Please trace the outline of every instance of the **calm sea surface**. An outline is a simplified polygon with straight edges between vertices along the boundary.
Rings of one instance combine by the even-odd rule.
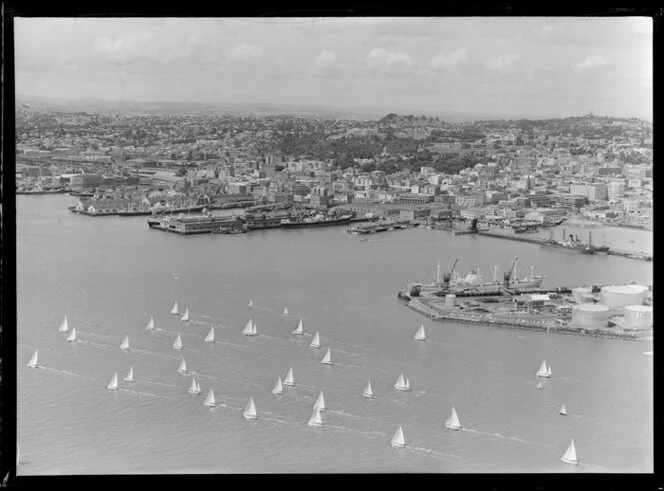
[[[148,229],[145,218],[75,216],[66,210],[74,198],[62,196],[17,196],[18,396],[19,474],[347,472],[653,472],[653,420],[652,357],[642,354],[652,349],[652,342],[618,341],[430,321],[397,301],[396,293],[409,280],[432,281],[438,258],[447,265],[457,258],[461,274],[478,266],[487,273],[495,263],[505,271],[517,255],[522,277],[531,267],[546,277],[544,286],[637,282],[652,284],[652,263],[611,256],[585,256],[543,249],[531,244],[424,229],[389,232],[361,242],[342,227],[295,230],[269,230],[240,235],[181,236]],[[621,242],[615,247],[652,251],[652,232],[607,228],[593,237]],[[312,429],[307,424],[320,389],[325,395],[324,427]],[[202,395],[188,395],[191,377],[176,373],[182,355],[197,377]],[[276,397],[270,391],[292,365],[297,386]],[[553,376],[537,391],[535,373],[544,358],[552,367]],[[57,329],[65,313],[79,340],[69,344]],[[559,459],[573,437],[580,465],[565,465]],[[442,425],[454,406],[464,430],[451,432]],[[168,313],[174,301],[191,312],[189,324]],[[241,414],[250,397],[255,401],[259,419],[247,422]],[[411,393],[396,392],[392,386],[401,372],[410,379]],[[389,442],[400,424],[408,447],[397,450]],[[259,335],[251,339],[240,333],[249,316],[256,322]],[[429,340],[417,343],[412,336],[422,322]],[[211,388],[219,406],[211,410],[202,403]],[[36,347],[42,370],[25,367]],[[116,393],[105,389],[115,371],[121,388]],[[308,347],[314,332],[320,331],[322,350]],[[306,334],[302,337],[290,334],[301,316]],[[376,398],[366,400],[361,393],[370,379]],[[332,351],[333,367],[319,363],[328,346]],[[180,353],[170,346],[179,332],[185,349]],[[217,343],[202,341],[213,324]],[[132,348],[126,352],[118,346],[127,334]],[[159,332],[144,330],[152,315]],[[122,381],[132,365],[136,382]],[[557,414],[562,402],[570,415]]]

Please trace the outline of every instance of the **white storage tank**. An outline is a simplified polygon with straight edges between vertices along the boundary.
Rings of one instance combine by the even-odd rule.
[[[642,304],[647,292],[648,288],[647,286],[639,285],[619,285],[617,286],[608,286],[602,287],[600,296],[602,304],[613,309]]]
[[[594,299],[591,288],[587,287],[578,287],[572,289],[572,296],[575,301],[580,304],[587,303],[593,303]]]
[[[593,304],[583,304],[573,306],[571,323],[575,326],[594,329],[599,328],[608,327],[609,315],[609,308],[603,305]]]
[[[450,307],[455,306],[455,302],[456,296],[455,294],[447,294],[445,298],[445,305],[446,307]]]
[[[633,328],[647,328],[653,326],[653,309],[651,306],[637,305],[632,305],[624,307],[624,322],[626,327]]]

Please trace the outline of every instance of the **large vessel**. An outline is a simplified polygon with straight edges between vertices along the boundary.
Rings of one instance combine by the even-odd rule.
[[[565,240],[565,231],[563,228],[563,241],[557,241],[552,238],[544,240],[540,243],[541,247],[555,249],[584,254],[597,254],[597,248],[591,244],[585,244],[580,241],[577,236],[575,237],[571,234],[569,234],[569,240]]]
[[[233,216],[214,216],[210,215],[196,216],[188,216],[180,215],[176,217],[164,216],[159,218],[155,217],[148,218],[148,226],[152,228],[185,235],[209,233],[217,233],[228,234],[243,233],[248,230],[244,221],[241,217]]]
[[[252,230],[274,228],[278,228],[282,226],[282,221],[285,217],[285,215],[270,215],[264,212],[262,213],[245,213],[244,217],[245,219],[248,230]]]
[[[281,224],[283,228],[292,228],[315,227],[321,226],[342,225],[349,224],[353,214],[344,215],[337,217],[328,217],[321,214],[318,214],[310,217],[294,217],[282,219]]]

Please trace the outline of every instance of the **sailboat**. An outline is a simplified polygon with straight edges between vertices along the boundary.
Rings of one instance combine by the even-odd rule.
[[[547,366],[545,361],[543,361],[541,365],[536,374],[536,376],[541,377],[549,377],[549,372],[548,374]]]
[[[66,315],[65,316],[58,329],[59,332],[68,332],[68,323]]]
[[[37,348],[28,363],[27,366],[31,368],[38,368],[38,350]]]
[[[206,398],[204,402],[204,405],[210,407],[215,407],[216,405],[214,394],[212,389],[210,389]]]
[[[303,323],[301,317],[296,328],[292,332],[293,334],[302,335],[303,335]]]
[[[456,412],[454,408],[454,406],[451,414],[448,418],[445,423],[445,427],[451,430],[458,430],[461,428],[459,420]]]
[[[153,331],[155,328],[154,320],[152,316],[148,324],[147,325],[146,330],[151,331]]]
[[[178,311],[178,306],[177,301],[176,301],[173,306],[170,312],[170,314],[178,315],[176,314],[180,313]]]
[[[181,316],[181,321],[184,322],[190,321],[189,320],[189,312],[188,308],[187,308],[184,313],[182,317]]]
[[[214,327],[212,326],[204,340],[206,342],[210,343],[214,343]]]
[[[316,333],[311,343],[310,342],[310,347],[316,348],[320,348],[321,347],[320,343],[320,339],[319,334],[317,331]]]
[[[288,315],[288,310],[285,306],[283,313],[283,315]]]
[[[196,379],[192,375],[192,382],[188,391],[190,394],[195,395],[200,394],[200,388],[197,383]]]
[[[423,324],[422,324],[414,336],[414,339],[417,340],[425,340],[425,333],[424,329]]]
[[[320,408],[314,407],[312,415],[308,421],[308,425],[311,426],[319,427],[323,426],[323,422],[321,418],[320,412]]]
[[[561,457],[561,461],[562,461],[569,464],[578,464],[574,443],[573,439],[572,439],[570,444],[563,456]]]
[[[536,388],[539,389],[543,388],[542,387],[542,382],[540,381],[538,381],[537,385],[536,383]]]
[[[321,391],[314,405],[314,408],[318,408],[320,411],[324,411],[326,409],[325,405],[324,394],[323,396],[323,391]]]
[[[128,350],[129,348],[129,342],[128,337],[126,334],[120,346],[122,350]]]
[[[547,377],[551,377],[552,373],[550,364],[549,366],[548,364],[547,371]]]
[[[115,372],[113,377],[109,383],[107,387],[108,390],[118,390],[118,383],[117,372]]]
[[[71,332],[66,339],[67,342],[74,342],[76,339],[76,330],[74,327]]]
[[[295,386],[292,367],[290,367],[288,372],[284,380],[283,385],[290,386]]]
[[[184,374],[187,373],[186,363],[184,358],[182,358],[178,369],[178,373]]]
[[[281,379],[281,377],[278,377],[278,379],[276,383],[274,389],[273,387],[272,393],[276,395],[280,395],[283,394],[283,387]]]
[[[200,394],[201,392],[201,387],[197,380],[196,382],[196,386],[197,394]]]
[[[178,350],[182,350],[182,341],[179,332],[172,346],[173,348]]]
[[[124,379],[125,381],[129,382],[133,382],[134,380],[133,370],[133,366],[130,366],[130,370],[128,374]]]
[[[392,447],[398,448],[402,448],[405,447],[405,441],[403,431],[401,426],[399,426],[392,438],[391,443]]]
[[[400,374],[400,375],[394,385],[394,388],[397,390],[406,391],[410,388],[406,385],[403,374]]]
[[[331,358],[331,351],[328,347],[328,349],[326,353],[321,361],[322,364],[332,365]]]
[[[567,415],[567,412],[564,404],[562,404],[559,411],[560,415]]]
[[[257,415],[253,399],[251,396],[249,402],[247,405],[243,414],[244,414],[245,419],[252,420],[253,420],[257,419]]]
[[[250,318],[242,331],[243,335],[250,336],[255,335],[255,328],[252,319]]]
[[[368,383],[363,392],[363,396],[367,398],[373,398],[373,395],[372,388],[369,380]]]
[[[248,306],[251,307],[253,306],[253,302],[254,301],[250,300]]]
[[[406,376],[405,387],[406,385],[406,390],[410,390],[409,378],[407,377]]]

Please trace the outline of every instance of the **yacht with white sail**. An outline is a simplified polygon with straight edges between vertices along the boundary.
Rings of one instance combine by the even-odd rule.
[[[283,388],[281,377],[278,377],[278,379],[272,391],[272,393],[276,395],[280,395],[284,393]]]
[[[404,391],[408,391],[409,389],[409,384],[407,385],[403,375],[403,372],[398,378],[393,387],[397,390]]]
[[[423,324],[422,324],[414,336],[414,339],[417,340],[421,340],[421,341],[425,340],[425,332]]]
[[[30,362],[26,365],[30,368],[38,368],[38,350],[37,348],[29,361]]]
[[[391,446],[397,448],[401,448],[405,447],[405,440],[402,428],[403,427],[399,426],[392,438],[391,442]]]
[[[182,374],[186,374],[187,373],[187,369],[185,360],[186,359],[182,358],[178,369],[178,373]]]
[[[182,317],[181,316],[181,321],[184,322],[188,322],[189,320],[189,311],[187,307],[186,309]]]
[[[212,389],[210,389],[206,398],[204,402],[204,405],[210,407],[215,407],[216,405],[214,394]]]
[[[76,340],[76,329],[74,328],[73,327],[70,333],[66,339],[67,342],[75,342]]]
[[[133,366],[130,365],[130,369],[127,375],[124,379],[124,381],[130,382],[134,382],[134,377]]]
[[[192,376],[192,381],[189,389],[188,392],[193,395],[197,395],[200,394],[200,388],[195,378],[195,377]]]
[[[151,331],[153,331],[155,328],[154,320],[152,316],[146,327],[146,330]]]
[[[562,404],[559,411],[560,415],[562,415],[566,416],[567,414],[566,408],[564,404]]]
[[[215,337],[214,339],[215,334],[214,330],[214,326],[212,326],[209,331],[206,337],[205,336],[204,342],[210,343],[214,343],[215,341]]]
[[[292,334],[301,335],[303,335],[303,323],[301,318],[300,318],[297,326],[292,332]]]
[[[129,350],[130,346],[129,345],[128,335],[125,335],[125,336],[120,346],[122,350]]]
[[[257,334],[256,326],[252,320],[251,318],[250,318],[242,331],[243,334],[247,336],[253,336]]]
[[[66,317],[66,314],[58,329],[59,332],[68,332],[69,328],[68,327],[67,315]]]
[[[565,462],[566,463],[575,465],[578,464],[574,442],[573,438],[570,444],[563,456],[561,457],[561,461]]]
[[[321,361],[322,364],[332,365],[331,356],[331,351],[328,347],[328,349],[326,353]]]
[[[108,390],[118,390],[118,381],[117,372],[115,372],[114,375],[109,383],[107,387]]]
[[[536,376],[540,377],[544,377],[546,378],[550,377],[547,367],[546,361],[544,360],[541,365],[536,374]]]
[[[453,406],[451,415],[448,418],[445,423],[445,427],[448,429],[453,430],[458,430],[461,428],[459,420],[456,412],[454,407]]]
[[[173,306],[170,312],[170,314],[177,315],[179,314],[177,301],[176,301]]]
[[[288,310],[285,306],[283,313],[283,315],[288,315]]]
[[[323,423],[320,412],[320,408],[314,407],[312,415],[309,420],[308,423],[309,426],[319,427],[323,426]]]
[[[257,415],[253,399],[251,396],[250,399],[247,405],[243,414],[245,418],[249,420],[253,420],[257,419]]]
[[[290,367],[288,372],[284,380],[283,385],[288,386],[295,386],[293,371],[292,367]]]
[[[372,398],[374,397],[371,385],[370,380],[369,380],[363,392],[363,396],[367,398]]]
[[[182,350],[183,346],[181,337],[179,333],[178,334],[172,346],[174,349],[178,350]]]
[[[314,405],[314,408],[317,408],[322,411],[325,411],[326,409],[323,391],[321,391]]]
[[[310,347],[315,348],[319,348],[321,347],[320,340],[319,332],[316,332],[316,333],[311,343],[310,342]]]

